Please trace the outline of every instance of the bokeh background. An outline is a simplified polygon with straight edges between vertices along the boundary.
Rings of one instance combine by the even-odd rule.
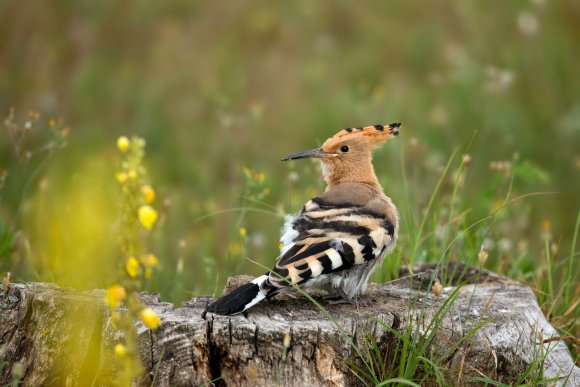
[[[303,202],[324,188],[317,164],[309,161],[281,163],[280,156],[315,147],[341,128],[403,121],[401,136],[376,152],[375,169],[385,189],[402,211],[401,240],[391,266],[376,273],[375,280],[393,279],[399,264],[446,259],[477,263],[481,242],[490,254],[485,266],[531,283],[545,274],[545,259],[560,260],[564,279],[580,203],[580,2],[547,0],[488,2],[443,1],[227,2],[173,1],[4,1],[0,2],[0,113],[8,119],[0,137],[0,220],[0,273],[11,272],[13,280],[45,280],[86,288],[107,286],[117,271],[120,252],[118,242],[119,187],[113,176],[121,159],[114,143],[119,135],[139,135],[147,141],[146,161],[161,217],[148,243],[162,264],[148,285],[166,300],[178,302],[199,294],[219,294],[227,276],[244,273],[261,274],[264,269],[246,258],[271,266],[277,255],[277,240],[284,215],[300,210]],[[422,222],[426,230],[419,241],[412,235]],[[459,248],[446,249],[453,240]]]

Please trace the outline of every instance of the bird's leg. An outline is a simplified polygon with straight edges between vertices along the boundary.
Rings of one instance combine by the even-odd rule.
[[[361,296],[351,298],[345,293],[343,289],[339,288],[337,290],[337,294],[333,294],[322,298],[330,305],[348,304],[363,307],[369,306],[373,303],[372,299],[365,297],[359,297]]]
[[[301,293],[297,291],[286,291],[285,290],[284,295],[290,299],[297,300],[304,298],[304,295]]]
[[[358,297],[354,299],[353,300],[354,304],[359,307],[367,307],[372,305],[375,301],[372,299],[368,297]]]
[[[337,294],[333,294],[335,295],[329,295],[325,296],[322,298],[326,303],[330,305],[347,304],[351,304],[353,303],[349,300]]]

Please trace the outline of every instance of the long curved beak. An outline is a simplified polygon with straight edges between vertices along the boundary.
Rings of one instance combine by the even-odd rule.
[[[299,159],[308,158],[323,158],[331,156],[330,155],[330,154],[325,152],[320,148],[315,148],[317,149],[313,149],[301,152],[296,153],[286,156],[281,159],[283,161]]]

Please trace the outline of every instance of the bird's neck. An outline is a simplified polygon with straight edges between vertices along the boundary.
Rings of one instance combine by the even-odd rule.
[[[344,183],[356,184],[360,184],[368,187],[378,192],[383,192],[382,188],[379,183],[372,164],[370,155],[354,163],[342,162],[323,163],[322,166],[325,180],[328,185],[328,191]]]

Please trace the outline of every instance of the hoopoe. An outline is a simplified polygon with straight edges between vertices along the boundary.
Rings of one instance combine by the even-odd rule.
[[[307,202],[298,214],[286,218],[281,237],[282,247],[275,266],[272,270],[237,289],[209,305],[205,311],[223,315],[237,314],[244,311],[261,301],[295,285],[305,288],[314,287],[337,293],[349,302],[354,302],[366,290],[369,277],[375,268],[381,265],[386,255],[394,249],[398,234],[398,212],[390,198],[386,196],[375,174],[372,163],[372,150],[399,133],[400,123],[344,129],[325,141],[322,147],[285,156],[282,161],[307,158],[316,158],[320,160],[327,187],[323,194]]]

